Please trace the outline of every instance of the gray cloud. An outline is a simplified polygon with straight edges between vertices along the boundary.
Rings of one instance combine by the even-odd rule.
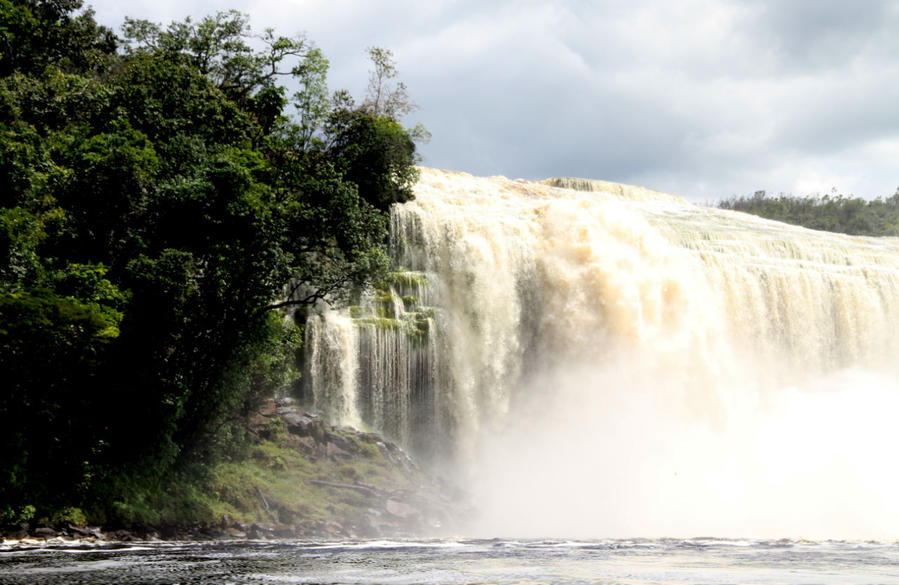
[[[800,193],[838,189],[867,196],[890,195],[899,181],[895,163],[899,158],[899,66],[896,62],[899,1],[778,0],[641,0],[632,2],[546,1],[391,1],[374,3],[361,0],[241,0],[234,6],[251,14],[255,28],[272,26],[287,34],[305,30],[332,61],[331,85],[362,93],[367,79],[364,49],[374,44],[394,49],[402,78],[421,107],[408,121],[423,121],[434,137],[423,149],[426,164],[480,174],[532,178],[556,175],[578,175],[639,184],[704,200],[762,189]],[[166,21],[210,12],[213,2],[195,0],[140,2],[127,5],[132,15]],[[113,25],[122,21],[118,2],[95,2],[100,20]]]
[[[775,52],[782,67],[793,72],[811,69],[834,69],[842,67],[857,58],[886,58],[889,53],[883,49],[897,46],[889,37],[893,37],[899,15],[896,4],[879,0],[858,0],[851,2],[836,0],[815,0],[778,2],[774,0],[744,0],[746,4],[757,8],[747,24],[757,43]]]

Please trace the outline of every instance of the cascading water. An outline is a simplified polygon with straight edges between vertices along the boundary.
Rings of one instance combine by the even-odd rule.
[[[535,183],[423,169],[414,201],[394,208],[391,219],[391,254],[398,271],[354,308],[315,316],[306,331],[312,405],[337,422],[367,426],[390,436],[436,464],[448,466],[479,498],[483,512],[479,532],[520,536],[721,535],[776,536],[899,536],[899,476],[885,456],[899,440],[892,417],[899,412],[899,386],[894,363],[899,343],[899,241],[818,233],[738,213],[692,205],[677,197],[638,188],[582,179],[556,179]]]

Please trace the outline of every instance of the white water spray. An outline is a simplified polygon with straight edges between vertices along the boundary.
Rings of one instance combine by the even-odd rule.
[[[899,342],[892,333],[899,323],[899,243],[893,239],[854,238],[802,229],[738,213],[694,206],[674,196],[599,181],[561,180],[533,183],[423,169],[414,201],[393,209],[391,253],[399,269],[391,285],[342,315],[327,315],[314,322],[308,341],[315,406],[341,422],[368,424],[436,462],[449,465],[474,490],[483,513],[478,533],[511,536],[741,536],[874,537],[899,536],[899,474],[889,462],[890,447],[899,443],[891,418],[899,403],[899,385],[893,361]]]

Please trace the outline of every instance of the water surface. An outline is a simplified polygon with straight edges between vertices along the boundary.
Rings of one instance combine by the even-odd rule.
[[[112,583],[128,585],[197,584],[319,584],[473,584],[477,583],[516,584],[540,583],[641,585],[650,584],[899,584],[899,543],[854,542],[761,541],[706,539],[579,541],[545,540],[458,540],[326,542],[238,542],[110,544],[0,545],[0,583],[46,585]]]

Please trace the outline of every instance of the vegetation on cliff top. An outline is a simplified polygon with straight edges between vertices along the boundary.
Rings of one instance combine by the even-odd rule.
[[[0,0],[0,372],[4,381],[0,397],[0,523],[52,514],[76,506],[107,522],[124,521],[116,504],[159,485],[162,477],[189,469],[200,476],[216,457],[241,443],[242,421],[254,402],[295,379],[301,334],[283,311],[297,311],[323,297],[337,298],[386,270],[387,208],[412,197],[418,129],[405,129],[398,118],[410,108],[388,50],[372,49],[374,65],[369,96],[358,106],[345,90],[330,94],[326,84],[327,60],[307,39],[282,37],[269,30],[254,37],[245,16],[233,11],[165,26],[127,19],[120,39],[81,8],[81,0]],[[290,78],[297,89],[291,96],[279,80]]]
[[[753,196],[735,197],[719,202],[720,208],[746,212],[770,219],[814,229],[855,235],[874,236],[899,236],[899,192],[887,198],[877,198],[870,200],[837,194],[832,194],[821,197],[798,197],[786,195],[772,196],[763,191],[757,191]]]

